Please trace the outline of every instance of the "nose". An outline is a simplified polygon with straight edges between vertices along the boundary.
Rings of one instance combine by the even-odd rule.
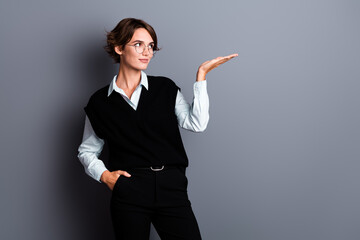
[[[145,56],[151,55],[150,54],[149,49],[146,47],[145,46],[143,53],[141,53]]]

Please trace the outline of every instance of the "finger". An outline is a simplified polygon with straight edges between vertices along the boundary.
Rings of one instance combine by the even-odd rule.
[[[119,170],[118,171],[117,170],[118,174],[128,177],[132,177],[130,176],[132,175],[125,171]]]
[[[223,59],[225,59],[230,60],[231,59],[238,56],[238,54],[230,54],[232,55],[224,56]]]
[[[233,53],[235,54],[231,54],[226,56],[219,56],[216,58],[215,59],[229,58],[232,58],[238,56],[238,54],[237,53]]]
[[[222,58],[224,59],[220,59],[214,62],[209,66],[211,67],[217,67],[222,64],[230,60],[231,59]]]
[[[229,60],[239,55],[237,54],[230,54],[232,55],[224,56],[220,56],[211,60],[205,62],[201,65],[205,65],[209,63],[215,63],[220,62],[224,60],[228,61]]]
[[[215,64],[221,64],[230,60],[236,56],[226,56],[224,57],[218,57],[212,60],[211,62],[213,62]]]
[[[232,54],[231,54],[225,57],[231,57],[229,58],[237,57],[239,55],[236,53]]]
[[[239,55],[236,52],[235,54],[231,54],[227,56],[220,56],[211,60],[207,61],[203,63],[202,63],[200,67],[202,67],[206,72],[207,73],[214,69],[215,68],[228,61],[237,56]]]
[[[236,54],[232,54],[225,56],[221,57],[223,58],[230,59],[238,56],[237,52]]]
[[[216,68],[222,64],[230,60],[230,57],[229,59],[223,58],[215,61],[211,64],[209,64],[208,71],[209,72],[215,68]]]
[[[223,58],[218,60],[217,63],[220,64],[224,63],[230,60],[236,56],[225,56],[227,57],[223,57]]]

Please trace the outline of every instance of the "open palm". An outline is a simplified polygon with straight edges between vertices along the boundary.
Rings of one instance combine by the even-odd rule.
[[[203,80],[205,79],[205,75],[215,68],[226,62],[235,57],[239,55],[237,54],[231,54],[231,55],[220,57],[215,58],[202,63],[199,67],[198,72],[198,80]]]

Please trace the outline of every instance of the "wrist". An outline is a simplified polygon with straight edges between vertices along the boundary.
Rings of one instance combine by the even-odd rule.
[[[111,173],[109,172],[111,171],[107,170],[103,172],[100,178],[100,181],[106,183],[109,175]]]
[[[206,80],[206,73],[204,71],[198,70],[197,75],[196,81],[202,81]]]

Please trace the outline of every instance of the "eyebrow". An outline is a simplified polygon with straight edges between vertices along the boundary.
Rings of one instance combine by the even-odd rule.
[[[135,40],[131,42],[134,43],[140,42],[144,43],[144,41],[139,40]],[[154,43],[154,41],[153,41],[148,44]]]

